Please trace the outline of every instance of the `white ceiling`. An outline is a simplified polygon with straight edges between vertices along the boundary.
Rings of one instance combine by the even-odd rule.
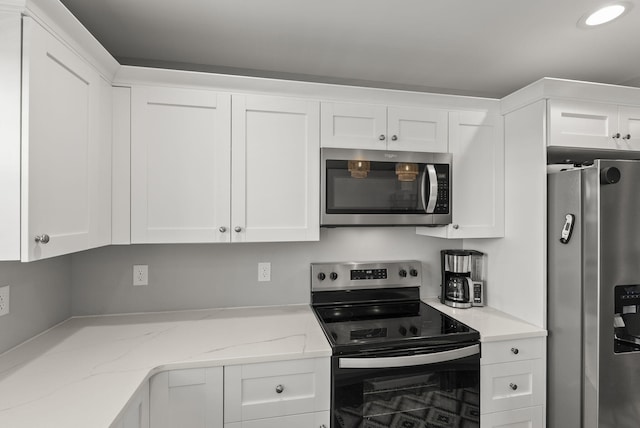
[[[551,77],[640,86],[640,0],[627,0],[635,6],[618,21],[593,29],[584,29],[576,26],[580,16],[609,0],[61,0],[116,58],[123,64],[166,66],[238,74],[493,97],[501,97],[542,77]]]

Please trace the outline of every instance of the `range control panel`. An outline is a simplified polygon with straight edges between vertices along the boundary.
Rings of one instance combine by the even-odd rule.
[[[408,261],[360,262],[336,263],[311,263],[311,285],[312,291],[346,290],[355,289],[411,287],[419,287],[422,283],[422,267],[421,262],[413,260]]]

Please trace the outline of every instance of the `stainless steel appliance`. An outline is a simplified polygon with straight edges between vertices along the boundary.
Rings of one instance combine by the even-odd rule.
[[[311,300],[313,309],[332,347],[331,428],[479,427],[480,409],[479,393],[480,357],[479,333],[420,301],[419,290],[422,280],[421,262],[416,261],[348,263],[324,263],[311,265]]]
[[[464,250],[454,249],[454,250],[441,250],[441,270],[442,274],[441,295],[441,302],[449,306],[457,308],[469,308],[473,306],[484,306],[485,302],[484,260],[485,256],[484,253],[473,250]]]
[[[640,423],[640,284],[640,162],[623,160],[596,160],[592,166],[548,174],[548,338],[548,427],[617,428],[637,428]]]
[[[323,148],[321,154],[321,226],[368,226],[413,225],[431,226],[449,224],[451,220],[451,197],[452,155],[447,153],[425,153]]]

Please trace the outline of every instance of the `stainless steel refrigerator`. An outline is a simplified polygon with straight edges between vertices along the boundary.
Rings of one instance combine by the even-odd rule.
[[[620,160],[598,160],[592,166],[548,174],[548,181],[548,345],[548,428],[640,428],[640,161]]]

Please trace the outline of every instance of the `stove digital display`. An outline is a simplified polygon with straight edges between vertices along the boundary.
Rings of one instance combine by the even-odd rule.
[[[382,279],[387,279],[387,269],[361,269],[359,270],[351,270],[351,280],[361,280]]]
[[[375,328],[371,329],[354,330],[350,332],[350,339],[353,340],[367,339],[376,338],[380,338],[387,337],[387,328]]]

